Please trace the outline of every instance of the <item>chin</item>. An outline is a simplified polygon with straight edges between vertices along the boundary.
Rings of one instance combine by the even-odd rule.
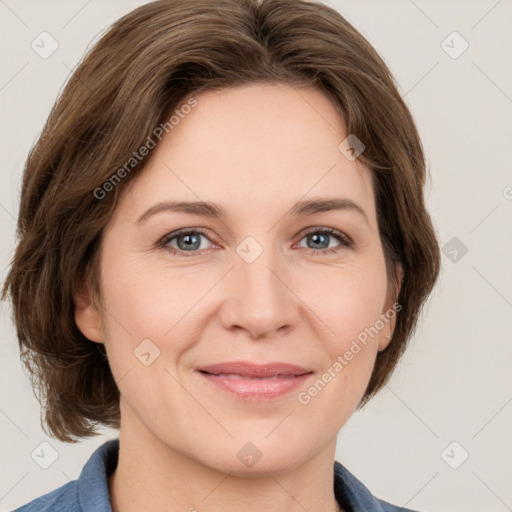
[[[232,440],[226,445],[220,447],[218,452],[211,452],[207,460],[203,457],[203,463],[220,472],[240,477],[268,477],[269,472],[273,475],[284,474],[297,469],[315,454],[314,446],[310,446],[311,453],[305,452],[299,448],[306,446],[305,442],[295,444],[278,437],[274,440],[268,439],[259,441],[259,436],[246,436],[244,441]],[[246,439],[255,439],[252,442]]]
[[[255,478],[268,477],[269,473],[273,476],[287,473],[294,470],[300,466],[300,461],[295,458],[290,460],[283,460],[273,456],[264,460],[263,457],[252,466],[246,466],[237,459],[234,463],[232,460],[228,461],[224,461],[220,465],[218,461],[214,469],[223,473],[242,478]]]

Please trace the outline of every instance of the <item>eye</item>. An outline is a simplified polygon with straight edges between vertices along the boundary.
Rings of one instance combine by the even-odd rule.
[[[353,244],[352,240],[345,234],[331,228],[321,227],[315,227],[307,231],[301,240],[306,240],[306,243],[311,242],[314,247],[305,247],[311,249],[311,254],[315,255],[317,254],[334,253],[338,252],[341,248],[350,248]],[[337,240],[339,244],[331,244],[332,240]]]
[[[201,242],[204,240],[213,243],[207,235],[208,231],[201,228],[186,228],[166,235],[158,242],[158,246],[163,248],[171,254],[184,257],[197,256],[199,252],[208,250],[211,247],[207,247]],[[315,227],[309,229],[299,241],[305,240],[312,243],[313,247],[298,246],[304,248],[311,249],[310,254],[314,255],[332,253],[336,253],[342,248],[349,248],[353,246],[352,240],[345,234],[331,228],[323,227]],[[331,244],[336,240],[338,243]]]
[[[202,244],[202,238],[212,242],[206,235],[206,231],[200,228],[195,228],[193,229],[186,229],[165,235],[159,242],[159,246],[167,250],[172,254],[188,257],[197,255],[197,251],[201,250],[205,250],[209,249]]]

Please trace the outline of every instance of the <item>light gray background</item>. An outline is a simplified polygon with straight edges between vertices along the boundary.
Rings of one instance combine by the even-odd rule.
[[[512,65],[512,0],[452,0],[448,1],[406,0],[333,0],[328,3],[336,8],[368,38],[390,66],[414,115],[425,146],[432,179],[425,193],[442,244],[463,244],[468,253],[448,245],[443,256],[443,272],[409,350],[388,386],[361,412],[355,414],[339,434],[337,457],[379,497],[398,505],[426,511],[512,511],[512,388],[511,384],[512,328],[511,226],[512,210]],[[0,278],[3,282],[14,247],[19,192],[24,161],[66,79],[92,40],[116,19],[145,2],[133,0],[41,1],[0,0],[1,55],[0,96],[1,113]],[[19,363],[17,342],[8,304],[1,302],[0,341],[0,462],[0,511],[12,509],[75,478],[94,449],[117,433],[106,429],[103,435],[77,444],[63,444],[45,436],[40,425],[39,406]],[[48,31],[60,44],[54,54],[43,60],[30,46],[42,31]],[[31,459],[31,453],[45,440],[58,452],[58,459],[45,471]],[[469,48],[456,59],[444,51],[457,52],[462,42],[451,36],[442,47],[442,42],[455,30],[469,43]],[[470,457],[456,469],[449,467],[459,465],[466,451]]]

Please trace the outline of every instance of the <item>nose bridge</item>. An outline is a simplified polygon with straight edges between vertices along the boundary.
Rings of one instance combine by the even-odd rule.
[[[248,237],[237,246],[234,258],[234,267],[230,277],[231,281],[231,301],[224,305],[225,309],[224,319],[226,327],[235,325],[250,331],[253,336],[260,337],[294,323],[297,317],[295,298],[286,285],[286,273],[282,263],[272,247],[264,247],[252,237]],[[266,237],[269,243],[271,237]]]
[[[240,280],[244,283],[242,290],[245,288],[248,293],[248,299],[252,298],[254,303],[260,303],[264,305],[270,301],[274,301],[283,291],[279,289],[284,285],[275,275],[279,272],[276,268],[276,258],[271,247],[262,248],[260,254],[256,253],[257,248],[250,245],[250,242],[245,242],[244,246],[240,245],[237,251],[239,258],[235,265]],[[249,246],[248,258],[239,254]]]

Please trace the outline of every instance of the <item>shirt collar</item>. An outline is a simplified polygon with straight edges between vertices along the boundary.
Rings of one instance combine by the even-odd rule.
[[[380,500],[374,497],[367,487],[361,482],[339,462],[335,460],[334,465],[334,491],[336,499],[340,506],[346,510],[352,512],[385,512]]]
[[[113,512],[110,503],[108,479],[117,466],[119,449],[119,439],[114,439],[106,442],[97,448],[85,465],[82,470],[78,480],[78,496],[81,512]]]

